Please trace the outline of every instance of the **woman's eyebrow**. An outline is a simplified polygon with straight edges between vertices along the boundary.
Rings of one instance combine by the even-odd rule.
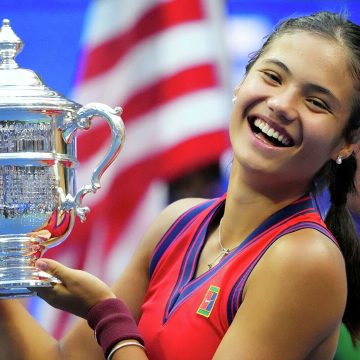
[[[329,89],[317,84],[313,83],[308,83],[304,85],[304,90],[308,92],[315,92],[323,94],[329,97],[331,102],[333,103],[333,107],[338,108],[340,107],[340,102],[339,100]],[[275,65],[279,67],[289,75],[291,75],[291,72],[289,68],[284,63],[279,60],[271,58],[264,60],[264,63]]]
[[[324,87],[317,84],[311,83],[307,83],[309,84],[305,84],[304,89],[308,92],[314,92],[323,94],[329,97],[331,102],[333,103],[332,107],[339,108],[340,106],[340,102],[338,98],[328,89]]]
[[[268,63],[274,65],[276,65],[284,70],[286,73],[291,74],[291,72],[289,68],[282,62],[280,60],[269,58],[264,60],[264,63]]]

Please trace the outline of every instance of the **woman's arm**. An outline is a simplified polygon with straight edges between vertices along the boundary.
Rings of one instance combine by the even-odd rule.
[[[56,360],[60,360],[59,350],[57,341],[50,336],[31,316],[19,300],[0,300],[0,359],[19,360],[49,359]]]
[[[69,268],[56,261],[48,259],[42,259],[37,261],[37,267],[58,278],[62,283],[55,284],[53,288],[43,288],[39,289],[39,296],[46,300],[50,305],[76,315],[85,319],[87,327],[92,328],[93,333],[91,340],[96,339],[101,348],[99,359],[102,352],[106,358],[120,359],[124,356],[131,356],[127,359],[138,360],[147,359],[145,352],[143,340],[137,328],[136,322],[130,311],[124,302],[116,297],[114,293],[106,284],[96,277],[86,272]],[[85,350],[81,351],[77,345],[63,348],[63,357],[76,359],[89,358],[87,345]],[[78,344],[78,339],[76,335],[71,337]]]
[[[28,312],[24,306],[17,300],[1,300],[0,305],[0,359],[33,360],[59,360],[104,359],[103,351],[94,338],[94,333],[85,320],[80,319],[59,343],[47,333]],[[63,281],[68,276],[64,283],[75,292],[77,296],[71,296],[63,285],[55,284],[54,288],[37,288],[38,293],[42,296],[51,304],[80,316],[84,316],[87,310],[96,302],[106,298],[115,296],[108,286],[93,276],[82,271],[69,269],[63,275],[64,267],[54,267],[54,262],[48,260],[54,275]],[[137,254],[129,267],[128,273],[118,279],[115,287],[124,294],[126,301],[131,302],[131,307],[135,317],[139,315],[141,303],[145,290],[140,288],[138,284],[147,282],[143,277],[145,264],[138,264]],[[88,284],[90,289],[96,288],[84,301],[82,291]],[[38,264],[44,266],[47,260],[41,260]],[[100,297],[96,296],[100,288]],[[135,285],[132,291],[131,284]],[[58,297],[53,296],[58,293]]]

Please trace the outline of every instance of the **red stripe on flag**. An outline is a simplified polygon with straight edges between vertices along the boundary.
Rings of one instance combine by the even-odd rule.
[[[180,96],[203,89],[214,87],[220,83],[216,77],[216,70],[213,64],[203,64],[191,68],[187,68],[157,82],[139,90],[130,97],[123,106],[124,112],[124,117],[127,123],[134,118],[139,116]]]
[[[176,25],[202,19],[203,17],[203,10],[200,2],[192,0],[176,0],[160,3],[146,12],[135,22],[133,26],[126,31],[97,46],[95,49],[89,49],[89,52],[84,54],[87,60],[85,64],[86,67],[81,79],[85,80],[96,76],[106,71],[120,61],[123,56],[131,51],[133,46],[137,45],[141,41],[157,33]],[[152,59],[147,59],[144,61],[152,61]]]
[[[155,83],[140,89],[133,94],[123,105],[119,104],[124,110],[122,117],[126,125],[138,117],[181,96],[203,89],[216,87],[219,82],[214,64],[204,64],[198,66],[182,70],[171,76],[161,79]],[[91,131],[87,132],[82,132],[78,139],[78,158],[81,162],[89,156],[89,150],[87,145],[91,142],[91,152],[93,153],[102,149],[105,143],[109,141],[110,133],[107,123],[103,121],[98,126],[96,130],[96,141],[93,141],[94,135]]]

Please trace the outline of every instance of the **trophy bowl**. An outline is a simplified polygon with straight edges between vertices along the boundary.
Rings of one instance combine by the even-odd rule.
[[[9,20],[4,19],[0,31],[0,222],[0,298],[36,296],[36,287],[48,287],[59,280],[35,268],[35,263],[47,249],[59,245],[71,233],[77,215],[84,222],[89,208],[82,206],[83,197],[88,193],[95,193],[100,187],[100,179],[103,173],[118,155],[124,142],[125,132],[120,108],[113,109],[105,104],[93,103],[83,106],[67,99],[44,84],[37,74],[30,70],[20,68],[15,60],[16,55],[22,50],[23,44],[21,40],[12,30]],[[109,148],[102,161],[92,173],[90,184],[77,189],[75,180],[78,163],[76,156],[76,133],[78,129],[89,129],[93,118],[101,118],[106,120],[111,130],[111,141]]]

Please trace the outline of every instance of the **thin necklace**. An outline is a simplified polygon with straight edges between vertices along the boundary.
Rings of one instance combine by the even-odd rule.
[[[221,249],[220,252],[215,259],[211,262],[207,264],[208,268],[209,269],[210,269],[215,265],[218,263],[220,263],[224,257],[230,254],[230,252],[234,249],[226,248],[222,245],[221,238],[222,219],[222,217],[219,224],[218,245],[219,244]]]

